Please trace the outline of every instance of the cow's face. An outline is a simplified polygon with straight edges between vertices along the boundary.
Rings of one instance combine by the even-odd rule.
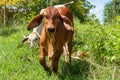
[[[61,23],[65,25],[64,26],[69,30],[71,29],[71,25],[72,27],[73,25],[69,18],[64,15],[60,14],[60,13],[57,8],[50,6],[45,9],[42,9],[42,12],[33,18],[31,22],[29,24],[27,28],[29,30],[30,30],[38,26],[42,23],[42,19],[44,24],[42,25],[45,27],[46,31],[50,33],[54,33],[56,30],[56,29]]]
[[[49,8],[46,8],[43,14],[44,20],[45,25],[44,23],[44,25],[46,29],[46,31],[50,33],[54,33],[56,29],[60,22],[60,16],[59,12],[56,8],[52,7],[47,7]]]

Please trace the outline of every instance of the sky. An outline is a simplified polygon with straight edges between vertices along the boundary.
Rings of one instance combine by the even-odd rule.
[[[112,1],[110,0],[88,0],[91,4],[97,6],[95,8],[90,10],[91,15],[92,13],[95,14],[98,19],[99,19],[100,23],[104,22],[103,21],[103,13],[104,7],[106,3]]]

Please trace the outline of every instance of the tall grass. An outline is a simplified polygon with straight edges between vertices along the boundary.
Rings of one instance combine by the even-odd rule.
[[[1,25],[0,28],[0,76],[0,80],[48,80],[119,80],[120,78],[120,71],[119,66],[120,66],[119,62],[120,58],[120,32],[119,26],[120,24],[115,25],[117,26],[112,25],[110,26],[104,25],[100,26],[100,25],[81,24],[79,22],[76,18],[74,19],[75,23],[75,32],[73,42],[73,52],[80,51],[84,51],[88,53],[89,57],[85,58],[81,60],[72,60],[72,63],[70,64],[65,63],[64,58],[62,54],[59,64],[59,69],[58,73],[54,77],[49,74],[51,73],[47,73],[39,63],[38,59],[39,57],[39,48],[40,47],[36,46],[30,49],[28,44],[22,45],[21,42],[23,38],[23,35],[28,35],[30,32],[26,30],[27,23],[14,23],[11,25],[9,25],[3,29]]]

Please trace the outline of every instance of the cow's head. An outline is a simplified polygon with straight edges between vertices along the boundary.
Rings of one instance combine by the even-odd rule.
[[[36,27],[41,24],[42,20],[44,20],[44,24],[46,31],[50,33],[54,33],[56,29],[59,24],[70,25],[68,26],[69,28],[72,24],[73,23],[69,20],[70,19],[65,16],[59,13],[59,10],[57,8],[50,6],[45,9],[43,10],[45,11],[41,11],[43,12],[39,14],[33,18],[33,19],[28,26],[28,28],[26,29],[30,30]]]

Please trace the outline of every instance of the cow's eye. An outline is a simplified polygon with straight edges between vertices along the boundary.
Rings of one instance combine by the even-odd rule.
[[[59,19],[59,15],[58,15],[53,18],[55,19]]]

